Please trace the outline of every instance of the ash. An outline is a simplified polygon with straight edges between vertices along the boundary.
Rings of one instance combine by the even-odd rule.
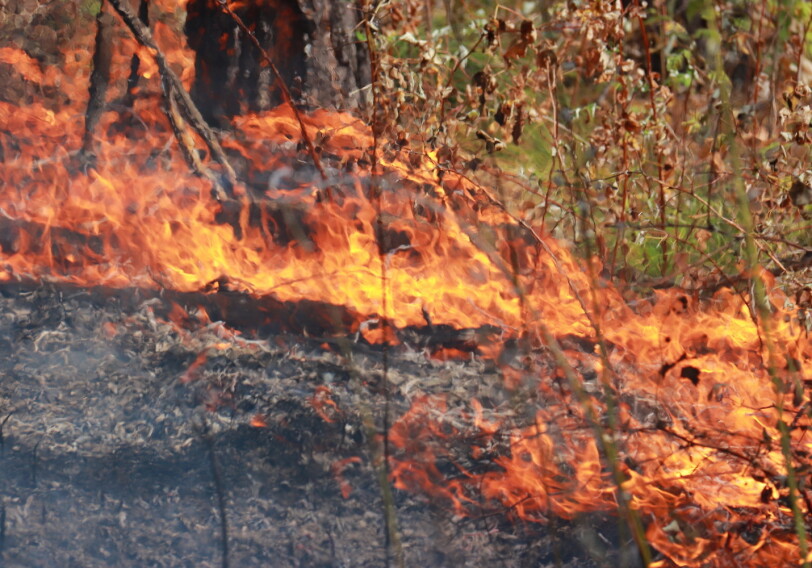
[[[93,291],[4,286],[0,291],[0,558],[5,567],[70,566],[397,566],[397,546],[386,544],[383,501],[368,432],[383,429],[387,383],[391,421],[407,411],[414,396],[444,392],[452,401],[507,398],[498,374],[481,362],[435,362],[418,350],[401,347],[389,351],[386,381],[381,350],[291,335],[246,339],[218,323],[172,324],[165,316],[171,308],[162,298],[139,299],[137,294],[99,295]],[[518,523],[503,511],[460,518],[448,504],[414,493],[395,491],[393,507],[405,566],[619,566],[625,561],[604,544],[611,519],[589,519],[575,523],[554,522],[544,526]]]

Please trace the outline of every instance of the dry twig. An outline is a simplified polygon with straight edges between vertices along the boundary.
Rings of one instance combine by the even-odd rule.
[[[108,0],[140,44],[149,49],[157,63],[167,97],[175,100],[179,109],[195,130],[205,141],[214,158],[219,162],[225,171],[226,180],[232,185],[236,182],[236,175],[214,133],[204,119],[177,76],[169,66],[164,55],[155,41],[148,27],[120,0]],[[219,198],[225,197],[225,193],[216,179],[212,176]],[[179,138],[179,142],[183,147],[188,144]]]

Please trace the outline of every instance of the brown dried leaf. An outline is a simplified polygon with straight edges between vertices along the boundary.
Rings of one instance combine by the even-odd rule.
[[[799,179],[796,179],[793,183],[788,192],[789,197],[793,205],[797,207],[802,207],[811,203],[812,203],[812,187],[805,183]]]

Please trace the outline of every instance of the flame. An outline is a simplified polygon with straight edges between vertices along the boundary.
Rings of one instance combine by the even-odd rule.
[[[337,416],[340,412],[338,405],[332,398],[332,391],[327,385],[319,385],[314,391],[314,393],[308,402],[315,412],[326,422],[331,423],[335,422]]]
[[[768,280],[772,312],[768,327],[755,323],[746,299],[726,289],[700,305],[678,290],[658,291],[651,300],[625,301],[617,289],[589,275],[601,272],[596,260],[587,271],[558,243],[521,226],[489,201],[487,193],[459,174],[440,170],[435,157],[380,151],[380,172],[372,177],[363,165],[373,138],[368,127],[352,115],[318,110],[304,117],[307,133],[333,165],[331,179],[321,181],[295,149],[303,135],[290,106],[234,119],[234,136],[222,142],[232,158],[242,162],[251,185],[237,187],[233,204],[213,201],[208,183],[190,174],[159,106],[158,72],[148,53],[141,53],[143,86],[131,110],[105,112],[97,129],[95,167],[79,162],[92,37],[84,47],[65,52],[61,67],[44,67],[17,48],[0,48],[0,61],[12,64],[22,80],[37,87],[59,85],[71,102],[35,100],[22,106],[0,101],[3,194],[0,198],[0,280],[52,281],[82,286],[165,288],[181,291],[239,290],[258,299],[308,300],[349,307],[358,315],[348,331],[362,333],[370,342],[397,341],[393,330],[430,324],[463,328],[499,327],[506,338],[525,340],[530,355],[518,364],[494,345],[480,347],[479,354],[496,361],[510,388],[531,385],[539,405],[531,424],[486,418],[482,403],[474,400],[461,421],[448,421],[449,409],[443,398],[419,397],[391,429],[393,484],[400,489],[419,489],[447,500],[459,516],[497,503],[519,518],[543,523],[551,516],[574,518],[588,511],[617,511],[622,501],[640,515],[657,556],[654,566],[748,566],[800,564],[802,553],[790,505],[789,458],[797,475],[799,515],[809,516],[810,404],[803,388],[810,383],[812,346],[797,312]],[[155,34],[189,86],[193,59],[174,33],[158,22]],[[122,94],[134,42],[121,42],[114,57],[114,85]],[[326,387],[310,401],[328,421],[337,408]],[[217,343],[202,351],[183,377],[191,381],[210,351],[228,346]],[[553,369],[549,337],[561,339],[562,361]],[[456,455],[450,441],[464,440],[470,455]],[[489,458],[490,470],[482,472],[471,465]],[[618,447],[615,465],[607,459],[609,445]],[[439,358],[460,354],[449,348],[436,352]],[[262,428],[265,419],[255,417],[250,424]]]
[[[251,427],[258,428],[268,428],[267,418],[261,414],[254,414],[251,418],[249,423]]]
[[[339,486],[343,498],[348,499],[352,492],[352,487],[344,476],[345,469],[352,464],[361,463],[361,459],[356,456],[350,457],[335,461],[331,466],[331,471]]]
[[[425,430],[391,438],[410,470],[398,463],[392,470],[397,484],[452,499],[455,509],[462,512],[475,494],[505,506],[519,518],[544,523],[551,515],[572,519],[585,512],[617,510],[618,490],[628,497],[630,507],[642,515],[647,525],[646,538],[663,558],[655,566],[758,566],[770,561],[784,566],[802,563],[789,500],[786,459],[781,450],[781,424],[785,424],[794,468],[806,475],[812,442],[806,432],[809,426],[809,404],[797,395],[796,386],[808,384],[809,341],[805,331],[777,291],[772,294],[775,312],[769,337],[796,362],[769,369],[770,354],[744,300],[725,289],[707,305],[694,305],[677,291],[659,292],[657,300],[619,321],[602,319],[601,327],[612,346],[609,361],[616,374],[610,384],[617,405],[615,429],[604,428],[600,436],[614,436],[622,450],[620,488],[612,479],[603,453],[589,423],[584,404],[549,388],[560,377],[538,373],[538,388],[543,401],[532,425],[511,429],[510,453],[492,459],[498,470],[464,477],[438,489],[436,464],[413,471],[421,461],[412,455],[437,462],[447,459],[448,439],[479,440],[470,450],[473,457],[484,454],[483,446],[494,443],[496,432],[477,418],[463,435],[428,429],[425,416],[446,410],[444,405],[422,399],[414,401],[412,411],[396,425],[395,434],[408,427]],[[608,371],[596,353],[567,351],[572,366],[581,369],[580,382],[591,376],[596,383]],[[611,414],[605,393],[590,398],[604,419]],[[802,516],[807,516],[811,493],[801,481],[799,505]],[[428,447],[414,448],[411,444],[426,437]]]

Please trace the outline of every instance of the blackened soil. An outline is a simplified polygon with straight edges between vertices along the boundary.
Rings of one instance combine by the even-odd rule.
[[[246,340],[215,323],[179,327],[155,317],[156,298],[130,309],[81,291],[61,291],[47,286],[30,291],[7,288],[0,297],[0,562],[7,567],[182,566],[383,566],[388,564],[383,505],[367,431],[383,426],[382,354],[353,345],[338,349],[319,340],[288,336]],[[624,563],[602,544],[604,520],[529,526],[511,521],[509,513],[456,518],[448,504],[414,493],[394,491],[394,505],[405,566],[618,566]],[[443,392],[459,400],[504,398],[500,378],[481,363],[437,363],[418,352],[401,349],[389,354],[388,378],[393,419],[406,411],[415,395]],[[389,544],[390,563],[396,566],[397,546]]]

